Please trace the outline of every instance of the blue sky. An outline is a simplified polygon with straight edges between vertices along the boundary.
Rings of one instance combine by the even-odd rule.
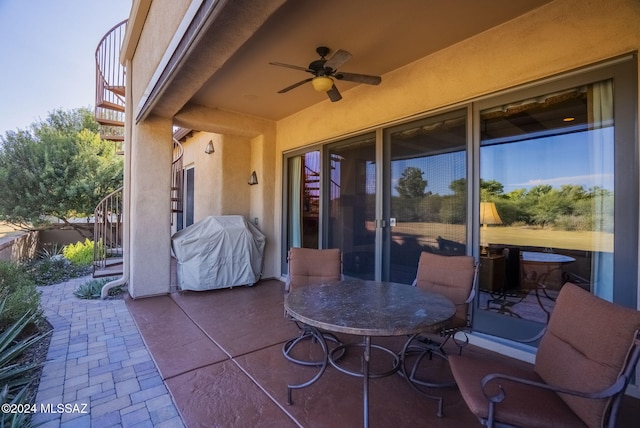
[[[0,0],[0,57],[3,61],[0,71],[0,95],[2,102],[0,113],[0,135],[4,136],[8,130],[26,129],[34,122],[47,117],[49,112],[60,108],[67,110],[83,107],[93,108],[95,101],[95,50],[102,37],[117,23],[128,18],[132,0]]]
[[[550,185],[557,188],[564,184],[582,185],[586,189],[597,186],[613,191],[614,164],[613,159],[613,127],[601,129],[528,140],[513,144],[505,144],[481,148],[481,177],[486,180],[495,180],[503,184],[505,193],[522,188],[529,189],[537,185]]]
[[[482,147],[480,158],[480,171],[482,180],[496,180],[504,186],[504,194],[517,189],[529,189],[538,185],[551,185],[554,189],[566,184],[583,186],[587,190],[595,186],[614,191],[613,127],[519,141],[511,144],[499,144]],[[398,196],[396,185],[406,167],[417,167],[423,171],[423,177],[428,183],[425,191],[443,195],[451,194],[450,185],[452,180],[466,176],[465,155],[462,151],[447,154],[394,161],[392,168],[392,194]],[[368,172],[368,178],[375,184],[375,169],[371,168]],[[373,194],[376,190],[372,188],[368,191]]]

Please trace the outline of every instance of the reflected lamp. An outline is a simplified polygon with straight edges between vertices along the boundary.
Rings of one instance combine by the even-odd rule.
[[[502,221],[498,213],[494,202],[480,202],[480,224],[485,228],[490,224],[502,224]]]

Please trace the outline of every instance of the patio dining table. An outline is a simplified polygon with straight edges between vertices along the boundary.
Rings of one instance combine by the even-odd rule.
[[[449,299],[441,295],[422,290],[411,285],[388,282],[352,279],[342,281],[325,283],[304,287],[291,291],[285,298],[285,307],[289,315],[315,329],[315,335],[325,354],[325,360],[316,375],[307,382],[296,385],[288,385],[288,404],[292,403],[291,390],[308,387],[321,377],[329,364],[345,374],[363,378],[363,425],[368,428],[369,420],[369,412],[368,399],[370,378],[387,376],[399,371],[401,356],[393,351],[380,345],[371,343],[371,336],[402,336],[437,330],[455,314],[455,306]],[[388,371],[377,373],[370,373],[369,366],[372,346],[393,356],[393,363]],[[320,330],[362,336],[363,342],[342,345],[329,350]],[[345,348],[362,348],[362,371],[353,371],[340,366],[339,359]]]

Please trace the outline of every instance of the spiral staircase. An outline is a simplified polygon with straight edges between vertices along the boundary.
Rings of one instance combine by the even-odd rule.
[[[94,114],[96,120],[100,127],[100,134],[102,139],[115,142],[117,155],[124,155],[126,97],[126,70],[119,60],[120,52],[126,31],[127,20],[123,20],[110,29],[100,41],[95,53],[96,67],[96,100]],[[94,210],[94,253],[93,278],[122,276],[123,272],[124,249],[123,244],[123,188],[121,187],[104,198]],[[180,140],[191,134],[191,130],[175,129],[174,134],[173,162],[171,168],[171,212],[182,212],[183,189],[182,180],[182,162],[183,150]]]

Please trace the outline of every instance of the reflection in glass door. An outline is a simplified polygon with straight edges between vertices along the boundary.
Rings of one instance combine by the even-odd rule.
[[[546,324],[555,304],[555,299],[565,281],[571,281],[608,300],[613,300],[614,244],[614,148],[613,81],[607,80],[486,109],[480,112],[480,208],[480,242],[481,266],[478,302],[478,309],[510,319],[541,325]]]
[[[420,253],[426,251],[450,255],[467,254],[467,145],[466,110],[461,110],[406,124],[385,130],[385,141],[390,166],[384,186],[387,192],[385,214],[388,221],[388,230],[383,267],[383,278],[394,282],[411,283],[415,277]]]
[[[328,208],[328,248],[341,248],[343,260],[343,272],[345,276],[367,279],[374,279],[375,269],[375,211],[376,191],[375,134],[368,134],[330,147],[328,151],[330,173]]]
[[[288,161],[289,176],[288,181],[288,212],[287,249],[292,247],[313,248],[318,248],[319,242],[320,184],[320,151],[311,151],[301,155],[290,157]]]

